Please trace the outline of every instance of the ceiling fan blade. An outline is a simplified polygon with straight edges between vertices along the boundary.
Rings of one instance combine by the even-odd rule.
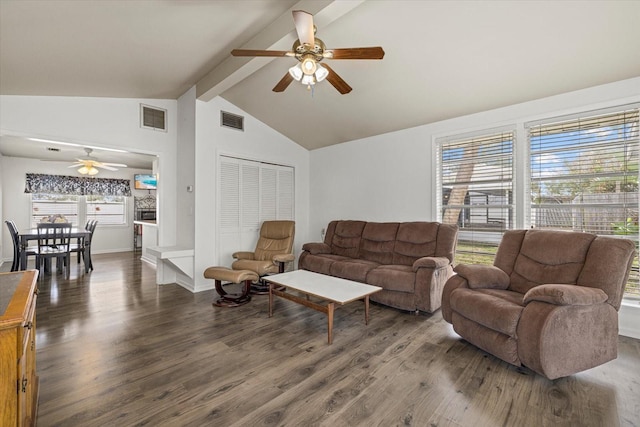
[[[331,59],[383,59],[385,53],[381,46],[375,47],[346,48],[344,48],[326,50],[324,53],[324,57]]]
[[[235,49],[230,52],[232,56],[244,57],[248,56],[263,57],[275,57],[294,56],[293,52],[288,51],[266,50],[261,50],[239,49]]]
[[[99,162],[100,165],[104,165],[114,167],[126,168],[129,167],[125,164],[115,163],[103,162]]]
[[[295,26],[300,43],[309,45],[313,47],[315,44],[314,30],[313,17],[310,13],[300,10],[296,10],[292,12]]]
[[[119,169],[109,166],[107,166],[103,164],[96,164],[93,166],[104,169],[111,171],[116,171]]]
[[[274,92],[282,92],[288,87],[290,83],[294,80],[292,76],[287,72],[283,77],[276,85],[273,89]]]
[[[328,77],[327,75],[326,80],[330,82],[341,94],[345,94],[349,93],[352,89],[345,81],[326,64],[323,63],[323,65],[329,72]]]

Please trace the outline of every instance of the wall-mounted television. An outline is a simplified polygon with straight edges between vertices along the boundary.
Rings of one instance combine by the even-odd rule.
[[[156,175],[152,174],[134,174],[134,188],[140,190],[153,190],[157,189],[157,180]]]

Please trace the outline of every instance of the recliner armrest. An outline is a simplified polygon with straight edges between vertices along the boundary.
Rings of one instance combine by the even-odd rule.
[[[483,288],[488,289],[508,289],[510,282],[510,278],[504,271],[495,266],[483,265],[458,264],[454,269],[456,273],[467,280],[469,288],[474,289],[479,289]]]
[[[255,256],[254,252],[243,251],[239,251],[232,254],[232,258],[240,260],[240,259],[247,260],[254,260]]]
[[[420,268],[433,268],[433,269],[445,267],[450,264],[449,259],[445,257],[423,257],[418,259],[413,263],[412,267],[415,272]]]
[[[543,284],[532,288],[523,296],[523,304],[526,305],[532,301],[539,301],[557,305],[590,305],[599,304],[607,301],[608,296],[602,289],[568,284]]]
[[[331,247],[325,243],[319,242],[304,243],[301,250],[306,251],[312,254],[331,254]]]
[[[295,257],[294,254],[275,254],[272,259],[274,263],[284,263],[294,261]]]

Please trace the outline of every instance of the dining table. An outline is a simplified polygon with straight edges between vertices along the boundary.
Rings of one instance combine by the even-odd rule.
[[[27,252],[26,250],[29,246],[29,241],[38,240],[38,228],[30,228],[19,231],[19,237],[21,249],[20,252],[20,270],[27,270]],[[70,237],[73,239],[83,240],[91,235],[91,232],[83,228],[72,227]],[[89,268],[91,265],[90,251],[86,251],[84,255],[85,272],[88,272]]]

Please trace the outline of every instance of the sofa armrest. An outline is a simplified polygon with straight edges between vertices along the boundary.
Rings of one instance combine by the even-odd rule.
[[[484,288],[487,289],[508,289],[510,282],[510,278],[504,271],[495,266],[460,264],[454,268],[455,272],[467,280],[469,288],[476,289]]]
[[[294,261],[295,257],[294,254],[275,254],[272,259],[274,263],[284,263]]]
[[[420,268],[431,268],[435,269],[445,267],[449,265],[450,263],[449,259],[445,257],[423,257],[418,259],[414,262],[412,267],[415,272]]]
[[[255,255],[254,252],[240,251],[232,254],[233,259],[241,260],[239,259],[247,260],[254,260]]]
[[[452,323],[452,310],[450,302],[451,297],[451,293],[457,289],[462,288],[468,289],[469,288],[467,280],[463,277],[457,274],[453,274],[446,282],[444,286],[442,294],[441,309],[443,319],[449,323]]]
[[[558,284],[543,284],[532,288],[523,296],[523,304],[526,305],[532,301],[538,301],[558,305],[590,305],[599,304],[607,301],[608,297],[606,293],[601,289],[576,285]]]
[[[302,249],[304,251],[306,251],[312,254],[330,254],[331,252],[331,247],[328,245],[324,243],[320,242],[310,242],[312,243],[307,243],[303,244]]]

